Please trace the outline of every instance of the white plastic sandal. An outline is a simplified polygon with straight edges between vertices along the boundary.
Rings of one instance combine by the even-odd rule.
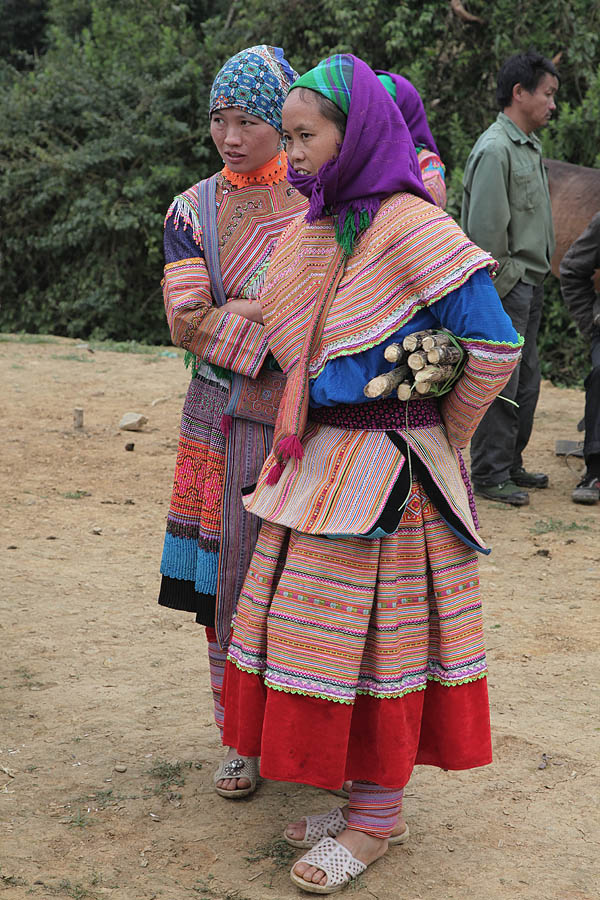
[[[291,838],[287,833],[287,829],[283,834],[284,840],[291,846],[304,849],[313,847],[324,837],[335,837],[347,828],[347,822],[343,815],[340,807],[337,807],[327,813],[308,816],[303,816],[302,819],[306,824],[305,829],[305,835],[303,839],[297,839]]]
[[[239,799],[247,796],[254,792],[256,788],[259,775],[259,757],[247,757],[239,755],[233,759],[228,761],[223,760],[214,774],[213,778],[216,792],[221,796],[230,799]],[[240,788],[233,790],[227,790],[218,786],[217,782],[224,779],[230,779],[234,778],[238,779],[243,777],[250,781],[250,786],[245,788]]]
[[[308,893],[329,894],[340,891],[367,869],[367,865],[356,859],[348,849],[331,837],[325,837],[295,863],[290,873],[291,880],[299,887]],[[294,868],[297,862],[302,862],[322,870],[327,875],[327,881],[324,886],[309,882],[294,873]]]
[[[285,830],[283,834],[284,840],[290,845],[301,849],[314,847],[317,842],[326,836],[335,837],[347,828],[347,821],[343,815],[341,806],[326,813],[310,816],[303,816],[301,820],[306,822],[304,839],[292,839]],[[407,842],[410,836],[409,826],[406,824],[404,831],[388,839],[388,846],[400,845]]]

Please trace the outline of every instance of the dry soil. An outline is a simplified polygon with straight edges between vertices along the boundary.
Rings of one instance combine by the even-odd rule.
[[[301,896],[286,874],[294,856],[279,839],[287,821],[306,812],[326,811],[338,800],[321,790],[279,783],[263,783],[252,799],[235,802],[221,799],[212,791],[212,773],[222,752],[212,718],[203,630],[188,615],[157,607],[158,570],[177,442],[179,416],[188,378],[179,353],[161,347],[142,354],[87,349],[67,339],[4,338],[0,343],[2,445],[0,494],[1,566],[0,896],[10,898],[109,898],[113,900],[284,900]],[[599,897],[598,740],[600,731],[597,654],[600,508],[575,506],[570,499],[582,462],[554,456],[556,438],[576,439],[584,394],[544,384],[526,462],[550,474],[550,488],[533,493],[530,506],[519,510],[481,501],[482,533],[494,552],[481,560],[489,658],[495,761],[490,767],[462,774],[419,768],[406,791],[405,811],[413,835],[407,846],[393,849],[348,891],[348,897],[413,900],[595,900]],[[139,434],[120,431],[117,423],[126,411],[143,412],[149,422]],[[84,408],[84,428],[73,428],[73,407]]]

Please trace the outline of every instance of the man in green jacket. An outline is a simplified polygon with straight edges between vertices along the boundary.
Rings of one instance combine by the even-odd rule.
[[[543,281],[549,270],[555,244],[547,176],[543,165],[541,143],[534,132],[547,124],[555,108],[555,95],[560,83],[553,62],[532,51],[509,58],[498,73],[497,100],[501,110],[495,122],[479,137],[467,160],[463,182],[462,227],[471,240],[492,254],[500,264],[495,285],[514,327],[524,338],[522,359],[501,395],[514,403],[497,398],[484,417],[471,442],[472,479],[476,493],[490,499],[518,506],[529,504],[528,488],[545,488],[549,482],[546,474],[525,471],[522,456],[531,434],[541,381],[537,342],[543,302]]]

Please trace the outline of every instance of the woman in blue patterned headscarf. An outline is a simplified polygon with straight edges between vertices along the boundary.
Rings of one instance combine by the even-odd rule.
[[[195,365],[183,412],[174,483],[161,565],[160,605],[195,613],[197,622],[206,625],[216,724],[222,729],[221,685],[233,611],[256,541],[259,520],[245,513],[240,501],[241,487],[255,480],[271,447],[273,429],[262,405],[259,422],[240,417],[223,416],[232,396],[256,391],[257,377],[263,373],[268,350],[257,297],[275,242],[288,223],[306,208],[307,202],[287,181],[287,158],[280,145],[282,106],[295,75],[280,48],[258,45],[242,51],[227,61],[214,79],[209,106],[211,134],[225,165],[219,173],[176,196],[166,215],[164,239],[165,263],[163,288],[166,312],[174,344],[184,348]],[[232,747],[215,775],[216,791],[226,797],[241,797],[254,791],[258,773],[257,759],[240,756]]]
[[[288,63],[281,48],[264,45],[257,45],[237,54],[227,61],[217,75],[213,83],[210,96],[210,117],[217,110],[228,108],[239,108],[255,116],[271,126],[280,134],[282,108],[289,88],[298,75]]]

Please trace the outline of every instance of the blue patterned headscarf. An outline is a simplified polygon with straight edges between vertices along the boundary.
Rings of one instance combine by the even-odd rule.
[[[219,109],[235,107],[240,108],[264,121],[280,132],[282,130],[281,117],[282,108],[291,84],[296,80],[297,74],[288,63],[281,48],[267,45],[257,45],[242,51],[229,59],[216,76],[211,89],[209,115]]]

